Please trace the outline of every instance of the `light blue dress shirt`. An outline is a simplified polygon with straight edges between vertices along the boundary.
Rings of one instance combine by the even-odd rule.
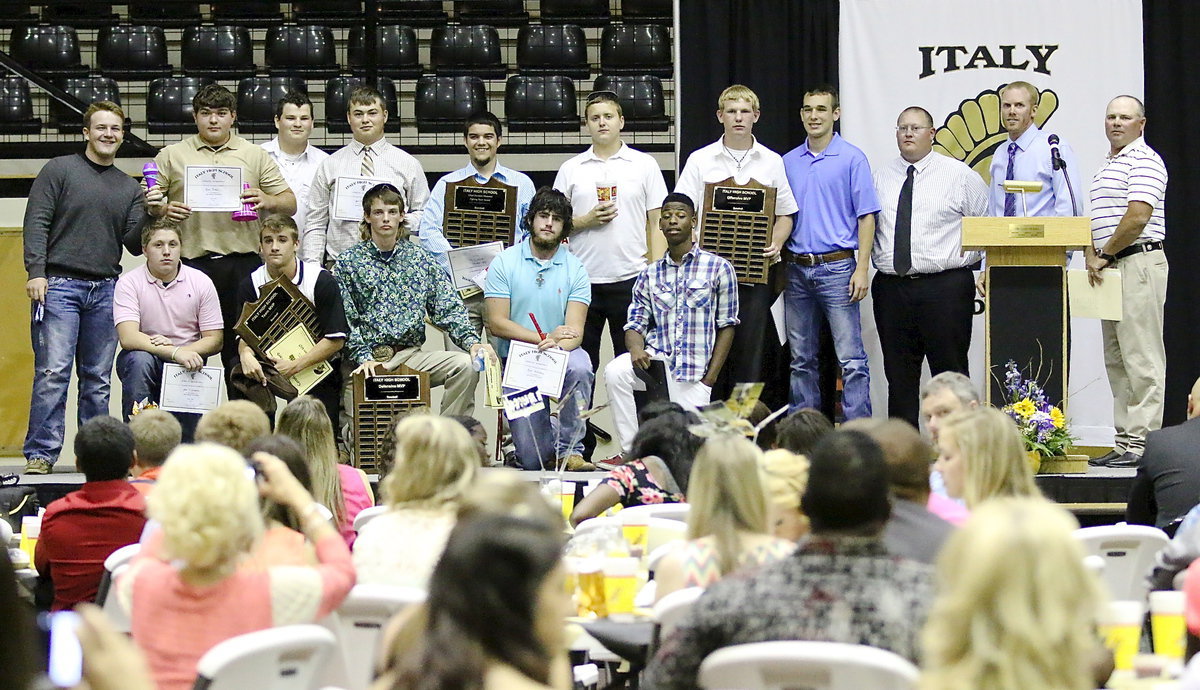
[[[1059,217],[1076,215],[1073,209],[1067,183],[1062,170],[1053,170],[1048,139],[1050,133],[1031,125],[1016,141],[1018,149],[1014,159],[1014,180],[1042,182],[1043,188],[1040,192],[1024,194],[1024,206],[1018,193],[1016,201],[1016,215],[1021,216],[1055,216]],[[1011,139],[1006,138],[997,145],[990,168],[991,180],[988,193],[988,212],[990,216],[1003,216],[1005,196],[1003,188],[1009,159],[1008,148]],[[1076,155],[1066,141],[1060,141],[1058,147],[1074,188],[1078,216],[1087,214],[1082,195],[1085,181],[1080,177]]]

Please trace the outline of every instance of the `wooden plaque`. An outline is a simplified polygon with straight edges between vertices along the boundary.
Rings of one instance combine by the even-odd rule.
[[[481,184],[472,176],[464,180],[447,184],[444,198],[443,233],[453,248],[466,247],[497,241],[503,242],[506,247],[512,246],[519,220],[516,216],[517,206],[517,187],[502,183],[494,177]]]
[[[283,277],[266,283],[259,290],[260,299],[244,304],[235,330],[238,334],[260,358],[269,361],[267,351],[297,326],[304,326],[314,343],[320,341],[319,326],[314,305],[290,279]]]
[[[418,408],[430,406],[430,391],[428,374],[401,365],[395,371],[368,377],[361,373],[353,377],[353,426],[356,466],[367,473],[378,473],[380,468],[379,453],[384,441],[393,428],[398,414]]]
[[[723,181],[706,184],[700,234],[700,247],[723,257],[733,265],[739,283],[764,284],[768,282],[769,261],[761,254],[770,243],[775,214],[776,189],[762,184],[753,179],[740,186],[731,177]]]

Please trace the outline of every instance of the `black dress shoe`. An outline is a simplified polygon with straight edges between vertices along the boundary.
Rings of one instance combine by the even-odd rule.
[[[1107,467],[1112,468],[1137,468],[1140,463],[1140,456],[1131,452],[1127,452],[1119,458],[1111,461],[1107,463]]]
[[[1122,454],[1114,450],[1102,456],[1094,458],[1089,458],[1088,463],[1090,466],[1099,467],[1103,467],[1110,466],[1110,463],[1123,457]]]

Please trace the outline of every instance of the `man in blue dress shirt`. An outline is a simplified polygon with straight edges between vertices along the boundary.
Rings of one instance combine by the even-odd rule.
[[[785,323],[792,356],[790,410],[821,407],[818,362],[821,316],[829,322],[843,378],[843,413],[847,420],[871,415],[869,366],[862,342],[859,303],[868,292],[868,271],[875,233],[875,213],[880,210],[868,161],[861,150],[842,139],[832,128],[840,116],[837,91],[830,86],[820,86],[805,93],[801,113],[807,133],[807,141],[784,156],[785,173],[799,209],[796,222],[788,237],[774,237],[774,246],[782,246],[788,277],[785,295]]]

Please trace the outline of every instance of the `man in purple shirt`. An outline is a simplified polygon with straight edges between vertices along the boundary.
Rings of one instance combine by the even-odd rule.
[[[782,247],[789,275],[785,295],[785,323],[792,356],[790,410],[821,406],[818,365],[821,315],[828,319],[843,377],[843,409],[846,420],[871,416],[869,368],[861,337],[859,303],[868,292],[868,270],[875,232],[874,213],[880,210],[868,161],[862,151],[844,140],[832,130],[840,115],[837,90],[823,85],[806,92],[801,110],[808,140],[784,156],[785,171],[799,210],[791,234],[772,238],[774,246]]]

